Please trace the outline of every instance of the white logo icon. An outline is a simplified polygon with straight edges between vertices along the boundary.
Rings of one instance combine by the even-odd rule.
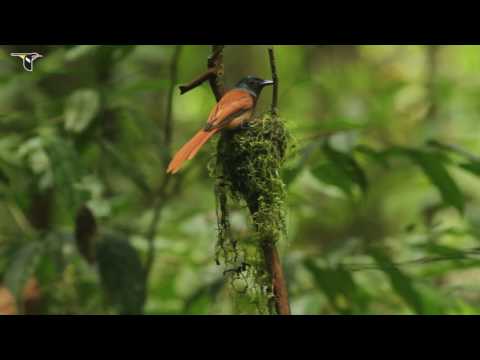
[[[23,66],[25,70],[30,72],[33,71],[33,63],[36,59],[41,58],[44,56],[38,53],[34,52],[32,53],[13,53],[9,54],[12,56],[19,57],[22,59]]]

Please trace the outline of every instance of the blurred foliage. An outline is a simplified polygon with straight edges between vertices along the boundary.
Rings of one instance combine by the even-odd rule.
[[[15,300],[17,312],[57,314],[236,314],[242,299],[233,296],[215,259],[216,220],[215,181],[206,168],[213,155],[217,141],[210,142],[180,174],[166,182],[165,167],[171,151],[183,144],[205,121],[215,101],[207,84],[181,96],[176,87],[203,72],[211,46],[183,46],[177,66],[177,84],[171,84],[175,46],[0,46],[0,296],[0,306]],[[480,289],[476,281],[480,274],[480,145],[478,141],[480,105],[480,46],[275,46],[280,85],[279,114],[296,140],[297,153],[289,157],[281,173],[287,192],[287,240],[279,244],[289,287],[293,314],[479,314]],[[231,86],[244,75],[271,76],[265,46],[227,46],[224,52],[226,84]],[[240,241],[248,241],[253,231],[241,208],[230,208],[230,227]],[[29,74],[9,52],[36,51],[44,55]],[[175,86],[172,101],[172,147],[164,133],[168,110],[169,87]],[[258,105],[259,114],[270,106],[271,90],[266,88]],[[32,280],[39,289],[26,291]]]

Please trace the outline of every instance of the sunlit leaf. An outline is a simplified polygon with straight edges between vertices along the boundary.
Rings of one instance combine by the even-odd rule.
[[[451,177],[442,161],[439,157],[432,153],[417,151],[410,152],[411,159],[421,166],[421,167],[434,186],[438,189],[442,196],[444,202],[456,208],[461,213],[463,213],[465,205],[465,200],[463,194],[452,177]]]
[[[100,98],[98,92],[92,89],[81,89],[76,91],[67,99],[64,112],[65,122],[65,129],[75,133],[79,133],[86,129],[98,113],[100,106]]]
[[[359,153],[361,153],[379,164],[385,168],[389,168],[389,164],[386,157],[382,152],[378,151],[377,151],[366,145],[357,145],[354,150]]]
[[[474,161],[470,161],[472,162],[464,163],[460,164],[459,166],[463,169],[473,174],[473,175],[480,176],[480,162]]]

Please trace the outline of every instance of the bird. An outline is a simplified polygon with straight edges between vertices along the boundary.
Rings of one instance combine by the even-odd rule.
[[[33,63],[36,59],[41,58],[44,56],[40,54],[35,52],[33,53],[12,53],[9,55],[19,57],[22,59],[23,66],[25,70],[29,71],[33,71]]]
[[[200,130],[184,145],[179,149],[173,157],[167,168],[167,173],[173,174],[177,173],[186,161],[192,159],[209,139],[214,135],[224,130],[234,130],[251,120],[259,97],[262,90],[265,86],[273,85],[274,81],[270,80],[266,80],[253,76],[247,76],[239,81],[233,88],[225,93],[217,104],[213,108],[210,113],[206,125]]]

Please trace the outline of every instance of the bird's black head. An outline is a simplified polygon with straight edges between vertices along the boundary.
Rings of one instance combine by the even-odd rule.
[[[274,82],[270,80],[264,80],[260,78],[252,76],[247,76],[249,77],[244,78],[241,80],[236,84],[236,88],[239,88],[248,90],[258,97],[260,95],[261,91],[265,86],[269,85],[273,85]]]

